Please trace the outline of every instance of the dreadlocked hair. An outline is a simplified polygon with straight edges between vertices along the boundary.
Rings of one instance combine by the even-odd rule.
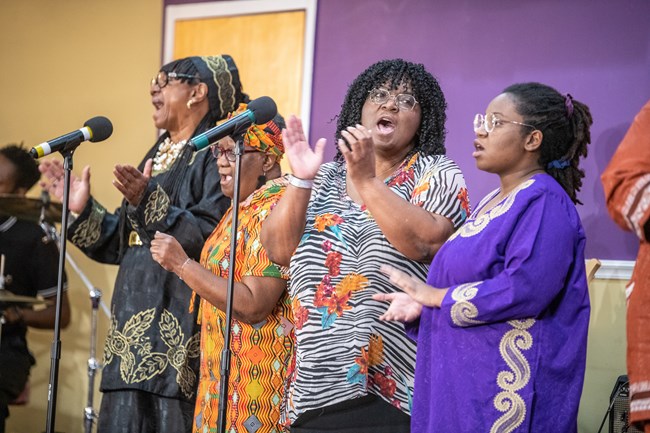
[[[590,111],[587,105],[575,100],[569,95],[563,95],[553,88],[539,83],[532,82],[511,85],[503,91],[513,97],[517,112],[524,117],[523,122],[532,125],[543,133],[539,163],[549,175],[556,179],[575,204],[582,204],[577,198],[577,192],[580,191],[585,173],[579,166],[580,157],[586,157],[588,153],[587,146],[590,142],[590,127],[593,121]],[[563,164],[551,164],[558,161]]]
[[[30,189],[37,183],[40,178],[40,174],[37,163],[21,145],[12,144],[0,149],[0,154],[9,160],[15,167],[15,188],[21,188]]]
[[[446,151],[444,143],[446,132],[445,127],[447,106],[444,95],[437,80],[428,72],[422,64],[417,64],[400,59],[393,59],[380,61],[370,66],[357,77],[350,86],[343,103],[337,120],[336,141],[342,137],[341,132],[350,125],[360,124],[362,109],[372,88],[384,86],[391,90],[396,90],[403,85],[411,91],[421,108],[421,122],[416,133],[414,150],[426,155],[444,155]],[[338,150],[335,160],[343,161],[342,153]]]

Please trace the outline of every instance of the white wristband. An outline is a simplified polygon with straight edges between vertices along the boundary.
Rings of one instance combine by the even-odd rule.
[[[301,179],[290,174],[289,179],[289,184],[294,186],[298,188],[307,189],[312,189],[313,185],[313,180],[311,180]]]

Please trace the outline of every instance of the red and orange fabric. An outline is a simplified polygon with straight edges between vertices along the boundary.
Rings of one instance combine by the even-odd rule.
[[[226,431],[266,433],[281,432],[278,422],[283,398],[287,365],[292,355],[294,342],[294,328],[290,301],[285,293],[278,302],[273,312],[262,323],[251,325],[233,319],[231,347],[232,351],[227,412]],[[239,228],[234,281],[240,281],[244,275],[288,279],[287,269],[278,267],[269,260],[259,238],[262,223],[286,188],[286,178],[281,178],[269,182],[240,205]],[[220,364],[225,332],[225,313],[201,299],[200,315],[201,325],[201,352],[200,375],[193,427],[194,432],[217,432],[217,426],[220,385]],[[227,278],[232,267],[229,262],[232,207],[230,208],[207,241],[202,252],[201,264],[215,274]]]
[[[280,161],[284,154],[284,147],[280,128],[273,120],[266,123],[258,125],[254,124],[249,127],[243,135],[244,145],[250,146],[259,150],[263,153],[276,155],[278,161]],[[247,104],[241,103],[237,109],[228,115],[228,119],[241,113],[247,109]]]
[[[630,383],[630,422],[644,422],[645,431],[650,433],[650,334],[648,330],[650,326],[650,241],[647,228],[650,218],[650,100],[638,114],[601,177],[605,192],[609,212],[618,225],[627,230],[633,231],[640,238],[640,245],[636,262],[632,277],[626,291],[628,297],[627,318],[627,366]]]

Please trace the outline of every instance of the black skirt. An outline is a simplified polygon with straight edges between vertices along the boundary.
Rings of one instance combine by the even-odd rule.
[[[368,395],[363,397],[305,412],[290,426],[290,433],[330,433],[334,432],[341,433],[410,433],[410,416],[375,395]]]

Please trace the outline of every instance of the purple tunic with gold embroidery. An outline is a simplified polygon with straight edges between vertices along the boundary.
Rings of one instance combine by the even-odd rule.
[[[428,283],[437,288],[449,288],[441,308],[424,308],[419,322],[417,362],[412,427],[412,432],[576,432],[577,414],[584,378],[588,324],[590,311],[584,259],[585,235],[575,207],[560,185],[549,175],[539,174],[522,184],[499,204],[477,218],[483,207],[498,191],[486,196],[468,220],[440,249],[430,268]]]

